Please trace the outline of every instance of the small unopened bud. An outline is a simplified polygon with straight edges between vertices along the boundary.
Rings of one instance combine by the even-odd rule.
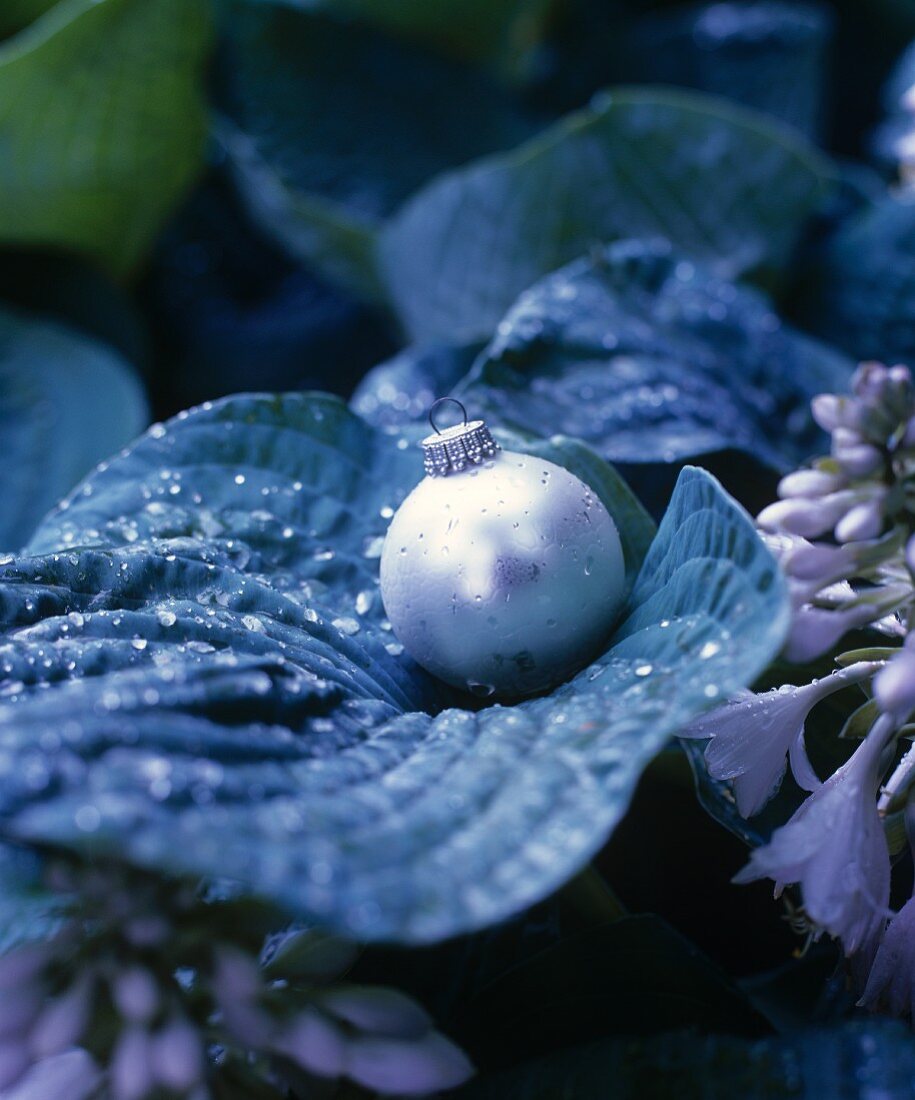
[[[799,580],[818,582],[820,587],[842,578],[853,568],[853,558],[847,548],[820,544],[802,543],[795,548],[788,551],[782,560],[782,567],[786,574]]]
[[[901,720],[915,709],[915,652],[903,647],[874,678],[874,694],[882,710],[896,716]]]
[[[274,1044],[274,1049],[289,1058],[304,1069],[323,1077],[337,1077],[343,1074],[346,1066],[346,1045],[341,1029],[313,1008],[307,1008],[298,1014],[284,1029]]]
[[[828,496],[810,500],[801,498],[777,501],[764,509],[757,518],[758,526],[772,530],[781,530],[808,538],[815,538],[831,530],[845,513],[857,501],[856,493],[849,491],[842,491]]]
[[[835,536],[837,541],[841,543],[852,542],[875,538],[880,534],[883,526],[883,513],[882,504],[878,499],[854,505],[837,524],[835,528]]]
[[[33,1026],[30,1035],[30,1048],[34,1057],[39,1060],[62,1052],[78,1045],[88,1025],[92,1008],[94,981],[90,975],[84,975],[68,990],[45,1007]]]
[[[140,1028],[131,1027],[122,1032],[113,1053],[110,1069],[110,1085],[112,1100],[143,1100],[155,1085],[150,1066],[150,1042],[148,1033]]]
[[[878,448],[869,444],[858,443],[846,446],[834,447],[833,454],[845,473],[852,478],[860,478],[868,476],[881,469],[884,461],[883,456]]]
[[[816,498],[843,488],[844,480],[841,475],[828,473],[824,471],[811,469],[805,469],[796,471],[783,477],[779,483],[777,491],[780,498]]]
[[[111,994],[115,1006],[122,1017],[132,1023],[145,1023],[151,1020],[159,1006],[159,990],[155,979],[149,971],[139,966],[132,966],[116,973],[111,983]]]
[[[176,1018],[168,1023],[151,1038],[149,1056],[152,1073],[159,1083],[176,1092],[184,1093],[202,1080],[205,1069],[204,1049],[200,1033],[190,1023]]]
[[[833,394],[820,394],[813,397],[811,404],[812,415],[817,424],[827,432],[831,432],[840,427],[845,426],[844,413],[849,399]]]

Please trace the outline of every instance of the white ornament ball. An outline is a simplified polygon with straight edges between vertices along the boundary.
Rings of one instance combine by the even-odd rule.
[[[438,476],[427,476],[399,507],[388,529],[380,565],[381,596],[395,635],[416,661],[440,679],[481,696],[519,697],[547,689],[566,679],[599,653],[620,611],[625,592],[625,568],[619,535],[614,521],[594,492],[570,472],[552,463],[519,453],[500,451],[493,457]]]

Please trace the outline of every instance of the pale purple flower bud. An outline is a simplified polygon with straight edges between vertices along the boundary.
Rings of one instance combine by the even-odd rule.
[[[838,521],[859,498],[854,491],[846,490],[816,499],[795,498],[787,500],[779,500],[763,509],[757,518],[758,525],[764,529],[784,531],[807,538],[815,538],[833,529]]]
[[[806,663],[833,649],[838,641],[849,631],[872,621],[876,615],[870,607],[862,606],[836,610],[806,606],[796,610],[792,620],[788,641],[783,652],[784,658],[793,663]]]
[[[110,1068],[110,1084],[112,1100],[142,1100],[156,1087],[150,1065],[150,1037],[144,1029],[130,1026],[121,1033],[113,1053]]]
[[[835,528],[835,538],[839,543],[853,542],[876,538],[882,530],[884,520],[882,504],[882,500],[870,500],[853,506],[837,524]]]
[[[47,965],[51,958],[51,951],[43,945],[27,944],[14,949],[0,958],[0,990],[20,989],[25,984],[31,982]]]
[[[824,471],[815,469],[802,469],[787,475],[780,480],[777,491],[780,498],[814,498],[834,492],[844,486],[844,479],[841,475],[828,473]]]
[[[431,1029],[432,1022],[426,1011],[411,998],[399,991],[390,988],[349,985],[339,985],[318,996],[318,1003],[335,1016],[362,1031],[399,1038],[419,1038]]]
[[[788,884],[800,883],[804,907],[812,921],[840,940],[848,956],[871,946],[883,930],[889,898],[890,865],[888,848],[876,805],[881,755],[887,743],[888,720],[881,719],[850,759],[802,804],[787,824],[776,830],[768,844],[755,850],[747,867],[735,877],[734,882],[744,883],[767,877],[774,880],[778,893]]]
[[[780,563],[785,573],[799,580],[816,582],[818,587],[823,587],[848,575],[854,566],[854,559],[848,548],[822,544],[813,544],[803,540],[798,540],[798,544],[786,552]]]
[[[306,1070],[323,1077],[339,1077],[346,1071],[346,1043],[342,1030],[313,1008],[306,1008],[287,1025],[272,1046],[275,1051],[287,1057]]]
[[[902,722],[915,708],[915,651],[906,646],[898,652],[874,678],[874,695],[883,711],[893,715]]]
[[[218,950],[214,978],[214,985],[220,1000],[230,1001],[237,1000],[250,1000],[259,996],[263,987],[261,972],[257,962],[250,956],[232,947],[222,945]]]
[[[813,397],[811,404],[811,412],[816,423],[827,432],[831,432],[840,427],[845,426],[845,411],[849,402],[848,398],[832,394],[820,394]]]
[[[858,430],[846,427],[838,427],[832,433],[832,445],[834,454],[836,448],[845,448],[866,443],[864,437]]]
[[[42,1011],[31,1030],[29,1043],[32,1055],[37,1060],[55,1055],[78,1045],[88,1025],[92,1008],[95,981],[90,975],[83,975],[66,992],[49,1003]]]
[[[416,1041],[364,1036],[350,1041],[347,1074],[358,1083],[384,1094],[419,1095],[455,1087],[464,1082],[473,1074],[473,1067],[461,1050],[439,1033],[434,1031]]]
[[[847,475],[853,478],[863,478],[875,473],[881,469],[884,463],[883,455],[878,448],[869,444],[859,443],[846,446],[838,446],[833,448],[833,455]]]
[[[204,1046],[199,1031],[187,1021],[175,1018],[165,1024],[150,1040],[149,1063],[153,1075],[158,1082],[170,1089],[180,1093],[186,1092],[202,1080],[205,1070]]]
[[[146,1023],[152,1019],[159,1007],[159,990],[154,976],[145,968],[138,966],[132,966],[116,973],[111,983],[111,994],[116,1009],[124,1019],[132,1023]]]
[[[864,990],[858,1004],[872,1010],[882,1007],[888,1009],[894,1016],[910,1015],[915,1019],[915,899],[910,899],[890,922],[874,958]]]
[[[16,1039],[0,1041],[0,1089],[5,1089],[12,1085],[19,1080],[30,1066],[31,1060],[26,1044]]]
[[[102,1075],[97,1065],[87,1051],[75,1048],[35,1063],[11,1088],[3,1090],[2,1100],[95,1100],[102,1080]]]
[[[821,785],[808,760],[804,744],[804,726],[810,712],[819,702],[841,688],[862,678],[862,666],[853,666],[802,687],[784,687],[757,695],[746,691],[723,706],[701,716],[679,732],[678,736],[689,739],[710,738],[704,757],[710,774],[715,779],[731,781],[739,812],[746,818],[758,813],[778,789],[786,770],[786,757],[790,761],[792,773],[799,786],[811,792]]]

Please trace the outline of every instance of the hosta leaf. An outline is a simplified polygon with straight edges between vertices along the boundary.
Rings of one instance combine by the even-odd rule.
[[[258,221],[296,256],[320,267],[325,273],[365,293],[379,294],[374,255],[376,231],[382,219],[434,172],[517,142],[532,133],[503,92],[478,72],[372,30],[274,2],[235,0],[226,21],[229,43],[222,101],[226,117],[218,132],[229,153],[247,203]]]
[[[590,108],[568,117],[520,148],[439,177],[407,202],[385,229],[380,243],[383,274],[393,300],[414,339],[464,342],[489,335],[514,298],[538,278],[585,251],[594,243],[626,236],[666,238],[689,258],[707,262],[718,276],[729,278],[751,273],[769,279],[787,264],[803,224],[822,192],[826,168],[791,131],[762,116],[709,97],[663,89],[623,89],[598,96]]]
[[[714,277],[708,270],[677,257],[664,245],[621,242],[548,276],[524,293],[500,325],[496,336],[455,392],[475,414],[512,427],[562,432],[585,440],[611,462],[628,467],[650,467],[727,449],[744,451],[775,469],[793,468],[819,446],[819,432],[806,410],[813,394],[846,387],[852,362],[782,323],[763,294]]]
[[[389,360],[374,367],[365,375],[351,397],[350,408],[376,427],[397,428],[418,421],[426,422],[429,409],[435,400],[449,393],[469,370],[482,347],[480,343],[462,346],[436,345],[406,348]]]
[[[60,325],[0,310],[0,450],[4,456],[0,518],[0,550],[17,550],[28,539],[41,519],[97,463],[136,436],[148,422],[142,387],[129,368],[110,349]]]
[[[915,357],[915,329],[912,319],[915,308],[915,201],[904,195],[889,197],[865,211],[841,229],[830,242],[814,276],[814,287],[805,320],[812,329],[858,358],[910,363]]]
[[[788,610],[783,582],[747,516],[702,471],[685,471],[607,653],[553,694],[509,707],[439,709],[446,696],[403,655],[374,610],[375,554],[388,512],[418,478],[418,458],[395,437],[377,433],[328,397],[292,395],[240,397],[200,408],[154,430],[86,483],[38,532],[27,556],[0,567],[0,658],[5,694],[0,695],[0,832],[11,838],[125,860],[161,872],[221,877],[353,938],[429,942],[502,919],[550,893],[594,855],[622,815],[643,767],[685,720],[754,679],[783,642]],[[610,489],[623,502],[624,485],[603,477],[603,498]],[[550,456],[561,462],[565,443],[552,441]]]
[[[0,241],[55,246],[87,254],[115,273],[125,274],[137,264],[201,164],[206,118],[200,86],[209,39],[209,6],[205,0],[63,0],[52,13],[0,47],[0,140],[4,155],[0,163]]]
[[[470,1085],[459,1091],[460,1100],[554,1100],[559,1097],[577,1100],[604,1100],[611,1081],[614,1100],[641,1100],[645,1097],[739,1097],[743,1100],[766,1100],[778,1096],[789,1096],[802,1100],[817,1100],[821,1097],[863,1100],[878,1096],[883,1100],[910,1100],[915,1069],[915,1043],[908,1028],[896,1021],[872,1020],[753,1041],[723,1036],[699,1037],[693,1034],[676,1034],[650,1039],[614,1039],[572,1049]]]

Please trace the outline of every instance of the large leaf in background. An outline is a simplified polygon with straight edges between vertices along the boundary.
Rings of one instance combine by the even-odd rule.
[[[508,707],[439,710],[444,696],[403,654],[378,617],[375,566],[387,517],[418,477],[418,458],[396,437],[375,432],[331,398],[303,395],[231,398],[161,425],[91,478],[38,532],[26,556],[0,567],[0,613],[5,693],[0,699],[0,749],[11,766],[0,783],[1,832],[10,837],[121,859],[162,872],[218,876],[360,939],[435,940],[500,920],[550,893],[588,861],[623,815],[642,769],[681,724],[757,676],[783,642],[788,610],[784,587],[749,518],[701,471],[686,471],[631,593],[629,605],[605,655],[551,695]],[[611,512],[634,507],[619,480],[595,479]],[[561,440],[547,453],[562,462]]]
[[[384,229],[380,247],[383,275],[397,309],[415,340],[459,343],[489,336],[515,297],[537,279],[600,242],[622,237],[665,238],[691,259],[705,261],[721,278],[752,274],[768,280],[786,266],[805,221],[822,194],[826,169],[815,153],[790,130],[765,117],[709,97],[662,89],[623,89],[598,96],[589,109],[570,116],[513,152],[477,162],[433,181],[407,203]]]
[[[715,2],[652,12],[623,29],[613,50],[624,79],[685,86],[731,99],[784,120],[812,139],[818,138],[824,119],[824,100],[827,90],[827,62],[833,24],[832,11],[820,2],[785,3],[780,0],[739,0],[735,2]]]
[[[844,226],[829,243],[808,284],[810,289],[804,313],[805,324],[816,332],[858,358],[911,363],[915,360],[915,329],[912,319],[915,314],[915,199],[901,194],[883,200]]]
[[[291,6],[304,10],[321,10],[362,21],[403,37],[421,42],[452,56],[472,62],[490,65],[510,76],[520,76],[528,66],[531,51],[538,44],[552,0],[281,0]]]
[[[294,254],[364,293],[378,294],[374,254],[375,233],[382,219],[429,177],[443,169],[518,142],[533,132],[500,89],[481,73],[374,31],[275,2],[234,0],[225,24],[228,37],[221,101],[226,115],[218,131],[229,153],[247,203],[259,222]]]
[[[354,412],[376,427],[395,428],[426,419],[433,402],[452,391],[470,369],[483,346],[479,341],[469,345],[445,345],[409,346],[390,359],[372,368],[363,378],[352,394],[350,405]]]
[[[524,293],[499,326],[498,333],[455,392],[473,412],[510,427],[568,434],[586,440],[609,461],[631,468],[668,464],[726,449],[742,450],[774,469],[793,468],[818,447],[819,433],[807,411],[811,397],[818,392],[844,389],[853,365],[844,357],[782,323],[763,294],[723,280],[673,254],[667,246],[622,241],[550,275]]]
[[[0,194],[0,242],[51,245],[87,253],[114,273],[125,274],[135,267],[200,166],[207,116],[201,93],[202,69],[209,41],[209,6],[206,0],[64,0],[54,10],[0,48]]]
[[[661,1100],[668,1097],[761,1100],[790,1096],[796,1100],[875,1100],[910,1100],[915,1069],[915,1040],[906,1026],[896,1021],[872,1020],[847,1023],[843,1026],[754,1041],[719,1036],[703,1038],[692,1034],[675,1034],[654,1039],[617,1039],[575,1048],[466,1086],[457,1095],[463,1100],[595,1100]]]
[[[127,365],[106,347],[57,324],[0,311],[0,452],[3,456],[2,503],[0,510],[0,550],[15,551],[24,544],[45,514],[100,461],[133,439],[149,423],[141,384]]]

